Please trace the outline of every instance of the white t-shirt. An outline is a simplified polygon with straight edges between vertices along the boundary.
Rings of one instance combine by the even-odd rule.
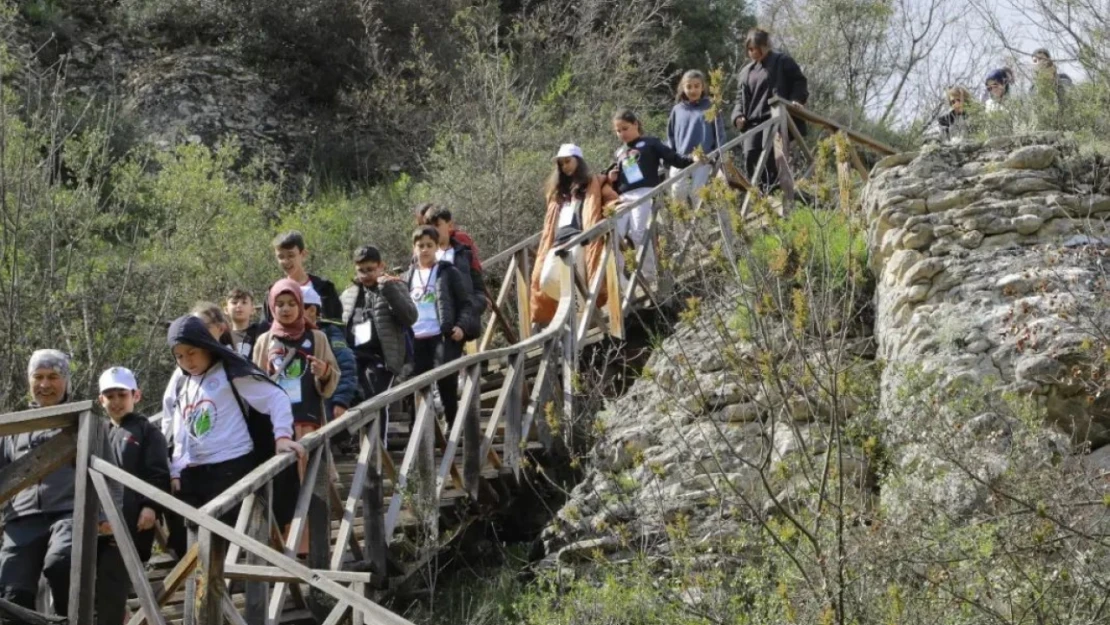
[[[439,267],[435,266],[429,269],[416,268],[412,276],[412,283],[410,287],[410,294],[417,308],[418,318],[413,327],[414,338],[425,338],[440,335],[441,330],[437,307],[435,283]]]
[[[221,362],[217,362],[203,375],[195,376],[182,373],[171,378],[163,397],[163,415],[170,415],[169,429],[173,443],[173,452],[170,464],[171,477],[179,478],[183,469],[189,466],[213,464],[234,459],[253,451],[253,444],[245,419]],[[293,417],[288,396],[277,385],[255,378],[239,378],[234,385],[245,402],[259,412],[270,415],[273,425],[275,439],[293,436]]]

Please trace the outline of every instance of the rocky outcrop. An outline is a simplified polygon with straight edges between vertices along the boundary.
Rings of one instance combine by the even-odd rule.
[[[857,407],[842,399],[834,407],[815,390],[819,385],[800,376],[755,376],[760,348],[704,320],[735,311],[736,293],[703,304],[702,319],[682,324],[654,350],[640,377],[625,395],[608,403],[596,417],[600,438],[585,461],[590,470],[542,536],[549,564],[569,565],[588,561],[601,554],[618,561],[629,551],[643,550],[664,557],[673,546],[667,539],[669,529],[681,524],[695,548],[710,551],[736,536],[755,517],[765,518],[801,505],[818,486],[819,476],[805,469],[820,463],[829,445],[829,422],[835,410],[839,419],[850,419]],[[858,447],[844,447],[842,470],[858,509],[871,506],[873,476],[868,455]],[[845,358],[843,374],[861,380],[873,377],[864,359]],[[869,356],[870,337],[851,338],[844,351]],[[785,337],[769,337],[776,344],[785,345]]]
[[[1094,449],[1110,441],[1110,400],[1101,392],[1106,329],[1110,327],[1105,264],[1110,240],[1104,218],[1110,211],[1110,197],[1101,160],[1081,155],[1074,144],[1057,135],[1046,134],[943,146],[928,146],[918,152],[891,157],[877,164],[862,203],[869,222],[870,263],[877,276],[877,320],[878,356],[883,362],[882,411],[894,460],[908,477],[903,483],[884,486],[882,500],[893,520],[923,497],[952,517],[973,514],[989,498],[989,485],[1011,467],[1014,452],[1043,456],[1048,463],[1088,444]],[[1023,422],[1013,414],[1004,416],[983,408],[987,399],[1024,403],[1031,418],[1044,418],[1052,426],[1020,451],[1013,446],[1014,434]],[[913,401],[923,379],[938,399],[935,411]],[[1089,460],[1095,470],[1106,461],[1100,453]]]
[[[870,226],[871,265],[878,276],[878,356],[889,365],[884,380],[884,401],[890,407],[905,365],[940,374],[946,382],[993,384],[994,390],[1032,397],[1050,421],[1080,440],[1089,440],[1095,448],[1110,441],[1110,400],[1092,392],[1083,375],[1087,365],[1103,356],[1092,348],[1110,321],[1105,265],[1109,237],[1103,218],[1110,212],[1110,197],[1096,159],[1080,156],[1076,145],[1055,135],[1039,135],[949,146],[930,146],[917,153],[896,156],[878,163],[863,202]]]

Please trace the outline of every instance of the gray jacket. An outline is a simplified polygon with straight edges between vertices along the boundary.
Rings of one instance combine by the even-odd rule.
[[[406,359],[406,331],[417,321],[417,311],[404,282],[394,280],[380,284],[374,289],[355,284],[347,288],[340,297],[343,310],[342,317],[348,342],[359,359],[362,355],[360,349],[354,345],[353,324],[360,322],[368,313],[372,320],[383,352],[379,355],[388,369],[398,376],[402,372]]]
[[[19,518],[39,514],[62,513],[72,513],[74,508],[75,466],[71,462],[46,475],[43,479],[21,491],[5,504],[2,515],[4,523]],[[0,441],[0,470],[35,448],[44,444],[62,430],[53,429],[2,437]],[[102,448],[95,456],[113,464],[117,464],[107,433],[107,423],[102,419],[98,419],[98,425],[105,430]],[[117,507],[122,509],[123,487],[109,478],[109,483]],[[101,509],[101,521],[106,519]]]

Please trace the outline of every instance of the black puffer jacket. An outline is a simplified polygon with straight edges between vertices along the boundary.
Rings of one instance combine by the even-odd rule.
[[[481,331],[480,319],[472,292],[467,286],[467,281],[459,270],[451,263],[439,260],[435,287],[436,293],[436,303],[441,331],[444,335],[449,335],[454,327],[459,327],[467,337],[474,337],[479,335]],[[414,274],[414,267],[410,267],[401,279],[410,291]]]
[[[406,282],[393,280],[381,283],[372,288],[356,283],[346,289],[340,297],[342,304],[342,317],[348,342],[358,357],[359,349],[354,346],[353,325],[364,321],[366,312],[370,314],[381,348],[385,366],[396,375],[402,372],[406,358],[405,331],[417,321],[417,311],[406,287]]]
[[[450,241],[451,248],[454,252],[454,265],[459,271],[468,289],[472,294],[475,307],[475,316],[480,316],[486,309],[488,304],[484,291],[484,278],[482,272],[473,261],[474,252],[471,247],[452,237]],[[468,335],[467,339],[476,339],[477,335]]]

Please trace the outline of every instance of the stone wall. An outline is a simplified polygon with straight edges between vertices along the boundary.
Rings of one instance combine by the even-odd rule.
[[[1049,420],[1080,441],[1089,440],[1094,448],[1110,442],[1110,402],[1093,392],[1080,367],[1102,357],[1100,345],[1110,327],[1110,302],[1106,298],[1107,226],[1104,219],[1110,211],[1105,166],[1096,157],[1081,155],[1076,145],[1057,135],[1047,134],[944,146],[930,145],[917,152],[890,156],[877,164],[862,203],[870,225],[871,265],[877,277],[877,318],[878,356],[887,366],[883,378],[884,406],[896,433],[913,429],[913,415],[899,414],[895,392],[908,366],[941,376],[942,383],[957,380],[1033,398]]]

